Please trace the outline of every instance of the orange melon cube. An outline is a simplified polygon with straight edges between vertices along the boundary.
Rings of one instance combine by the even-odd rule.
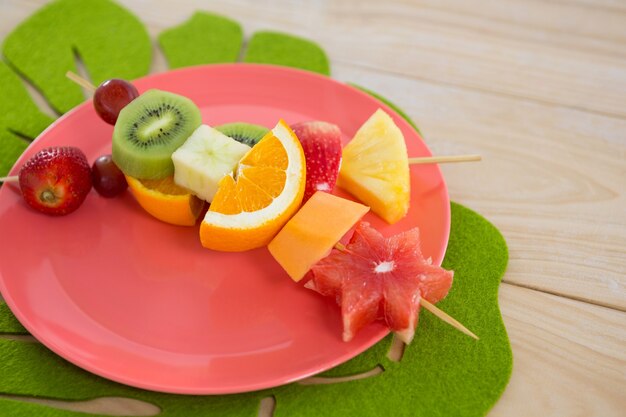
[[[369,211],[369,207],[325,192],[317,191],[287,223],[268,245],[268,250],[289,275],[296,282],[302,279],[314,264],[329,254],[336,243]]]

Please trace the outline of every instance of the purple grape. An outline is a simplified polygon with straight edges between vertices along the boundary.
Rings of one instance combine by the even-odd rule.
[[[101,155],[94,163],[92,169],[92,178],[93,186],[100,195],[109,198],[114,197],[126,190],[127,186],[126,178],[123,173],[112,160],[112,155]]]
[[[125,80],[117,79],[111,79],[104,82],[97,88],[93,97],[93,101],[95,109],[99,116],[108,124],[115,125],[120,111],[129,103],[134,99],[139,96],[138,90],[131,84]]]

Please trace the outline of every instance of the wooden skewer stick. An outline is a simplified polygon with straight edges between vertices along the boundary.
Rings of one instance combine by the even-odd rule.
[[[75,73],[71,71],[67,71],[65,76],[77,84],[88,90],[93,93],[96,89],[96,87],[87,80]]]
[[[462,162],[479,161],[482,159],[481,155],[475,155],[472,154],[468,155],[442,156],[418,157],[408,158],[409,164],[410,165],[441,163]]]
[[[433,304],[429,302],[424,298],[420,298],[420,305],[431,312],[437,317],[455,328],[465,334],[479,341],[479,337],[472,332],[455,319],[437,307]]]
[[[335,245],[335,249],[340,250],[338,251],[345,252],[351,254],[352,254],[352,250],[351,252],[343,243],[339,242],[338,241]]]
[[[420,157],[408,158],[409,165],[428,164],[439,163],[462,162],[479,161],[482,159],[480,155],[456,155],[454,156],[442,156]],[[87,80],[72,71],[68,71],[66,75],[69,79],[93,93],[97,88]]]
[[[459,322],[455,319],[434,305],[423,298],[420,298],[420,305],[431,312],[438,318],[465,334],[479,341],[479,337],[472,332]],[[339,242],[333,247],[341,252],[352,253],[346,246]]]
[[[19,178],[18,176],[8,176],[6,177],[0,177],[0,182],[16,182],[20,179]]]

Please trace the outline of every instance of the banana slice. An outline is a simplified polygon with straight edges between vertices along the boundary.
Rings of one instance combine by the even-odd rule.
[[[172,155],[174,166],[174,181],[177,185],[186,188],[201,199],[211,202],[217,190],[219,182],[223,176],[231,174],[235,169],[239,161],[251,148],[227,136],[215,129],[207,125],[201,125],[192,134]]]

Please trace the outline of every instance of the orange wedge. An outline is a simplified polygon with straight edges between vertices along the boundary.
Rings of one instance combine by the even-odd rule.
[[[243,251],[267,245],[283,226],[295,213],[301,205],[306,181],[305,157],[298,138],[284,121],[280,120],[276,127],[266,134],[240,161],[235,177],[228,175],[222,178],[218,185],[218,189],[200,228],[200,238],[203,246],[210,249],[225,251]]]
[[[132,194],[143,209],[156,218],[160,220],[171,224],[185,226],[191,226],[195,225],[198,217],[202,211],[205,202],[194,196],[187,190],[175,184],[172,177],[156,180],[141,180],[126,175],[127,183]]]

